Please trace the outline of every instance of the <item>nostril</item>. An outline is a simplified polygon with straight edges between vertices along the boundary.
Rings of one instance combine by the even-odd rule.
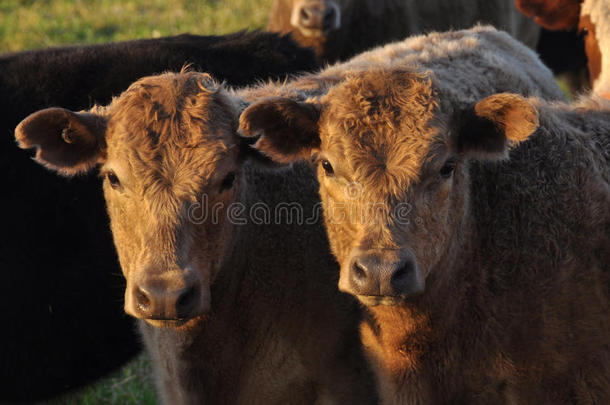
[[[150,299],[148,295],[142,288],[138,287],[136,291],[135,298],[138,309],[142,312],[145,313],[149,312],[151,307],[151,303]]]
[[[300,10],[300,17],[302,22],[304,23],[308,23],[310,19],[310,14],[307,10],[307,9],[304,8]]]
[[[335,17],[336,12],[334,8],[329,8],[331,9],[326,10],[324,17],[324,26],[326,27],[331,26],[333,21]]]
[[[195,287],[191,287],[181,294],[178,299],[176,303],[176,307],[177,313],[179,317],[183,317],[189,313],[195,305],[197,300],[197,290]]]
[[[355,260],[353,264],[352,272],[353,278],[357,280],[358,281],[365,281],[367,278],[367,274],[366,270],[363,265],[358,262],[358,260]]]
[[[407,284],[410,274],[413,268],[410,262],[406,262],[392,274],[390,282],[394,290],[398,292],[401,292]]]

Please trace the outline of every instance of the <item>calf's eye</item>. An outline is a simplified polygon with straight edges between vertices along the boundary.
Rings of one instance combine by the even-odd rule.
[[[222,192],[226,190],[231,188],[233,186],[235,178],[235,173],[233,172],[229,172],[221,182],[219,192]]]
[[[331,176],[334,175],[334,170],[332,166],[329,161],[326,160],[322,160],[321,163],[322,167],[324,170],[327,176]]]
[[[443,166],[440,171],[440,176],[445,179],[447,179],[451,177],[453,173],[456,166],[456,160],[452,158],[448,160],[447,160]]]
[[[106,173],[106,177],[110,185],[113,189],[116,189],[120,187],[120,185],[121,185],[119,180],[115,173],[113,171],[109,171]]]

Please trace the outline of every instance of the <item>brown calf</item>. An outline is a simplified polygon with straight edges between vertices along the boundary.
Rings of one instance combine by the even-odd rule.
[[[440,31],[469,28],[477,23],[489,24],[506,31],[532,48],[536,46],[539,30],[535,23],[518,12],[512,0],[454,0],[450,1],[438,0],[426,1],[404,0],[274,0],[267,30],[291,34],[300,45],[313,47],[320,61],[333,62],[346,59],[356,54],[376,46],[405,38],[411,35],[427,33],[431,31]]]
[[[258,171],[256,162],[265,160],[236,134],[238,110],[223,88],[204,74],[192,73],[169,74],[141,79],[108,106],[78,113],[58,108],[42,110],[28,117],[17,127],[16,136],[21,148],[37,148],[36,160],[63,175],[74,175],[99,166],[115,244],[126,281],[125,312],[141,320],[140,329],[153,360],[158,388],[165,404],[231,403],[250,404],[372,403],[375,399],[374,384],[361,351],[358,335],[359,310],[351,299],[335,290],[337,266],[330,254],[322,226],[316,219],[316,179],[309,168],[298,167],[278,173]],[[279,207],[287,203],[296,204],[297,212],[282,212]]]
[[[555,105],[496,91],[517,90],[528,92],[526,76],[508,78],[503,61],[487,66],[475,57],[451,60],[449,67],[428,58],[423,49],[421,66],[378,68],[353,73],[320,99],[307,102],[286,98],[271,98],[251,105],[241,114],[240,130],[247,135],[263,134],[255,146],[280,163],[316,156],[325,222],[332,250],[341,266],[338,288],[357,297],[367,308],[372,318],[361,326],[362,340],[376,369],[382,397],[387,404],[609,403],[610,399],[610,158],[610,111],[608,105],[576,106]]]

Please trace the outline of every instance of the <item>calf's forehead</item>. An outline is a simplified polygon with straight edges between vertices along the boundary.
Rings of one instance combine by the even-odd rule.
[[[438,118],[439,106],[431,77],[427,74],[399,71],[374,70],[350,77],[342,84],[329,92],[324,101],[325,107],[322,115],[321,130],[321,145],[322,153],[340,160],[337,164],[351,176],[352,180],[384,189],[382,192],[400,193],[418,178],[422,165],[436,145],[443,141],[439,127],[441,123]]]
[[[150,176],[144,173],[153,173],[169,182],[174,182],[183,178],[209,178],[220,164],[227,164],[226,160],[233,156],[230,152],[236,148],[237,137],[234,135],[236,122],[231,106],[222,89],[206,75],[194,73],[181,73],[149,77],[136,82],[107,108],[109,117],[107,136],[108,154],[107,166],[121,165],[135,175]]]

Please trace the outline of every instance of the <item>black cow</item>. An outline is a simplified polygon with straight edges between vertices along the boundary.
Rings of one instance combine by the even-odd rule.
[[[200,36],[188,35],[96,45],[76,46],[22,52],[0,56],[0,84],[1,138],[0,174],[4,189],[1,214],[3,231],[0,235],[0,306],[3,316],[0,338],[0,402],[33,401],[52,397],[86,384],[123,364],[141,350],[133,323],[123,312],[124,283],[113,246],[99,181],[95,176],[66,179],[60,178],[24,157],[24,152],[15,145],[13,132],[16,125],[29,114],[45,107],[59,105],[76,110],[88,108],[95,103],[106,104],[140,77],[169,70],[179,70],[186,62],[236,86],[316,68],[311,50],[297,47],[288,37],[262,32],[241,33],[224,36]]]

